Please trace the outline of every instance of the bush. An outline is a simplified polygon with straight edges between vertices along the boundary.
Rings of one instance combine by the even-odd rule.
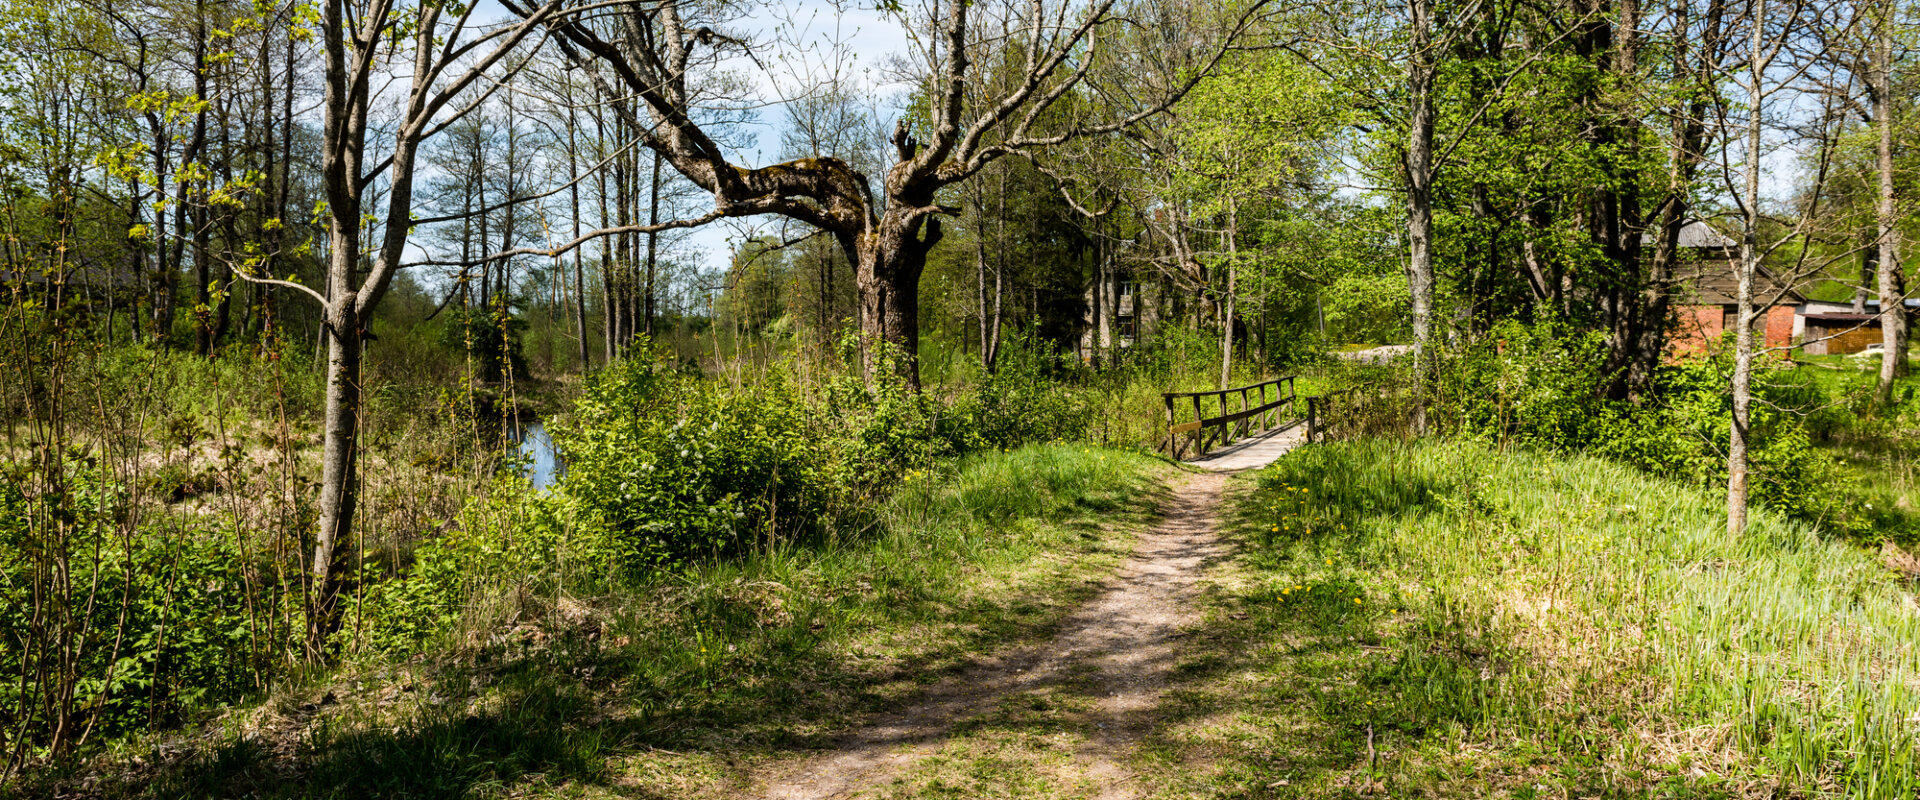
[[[1485,339],[1438,359],[1431,417],[1444,431],[1474,439],[1553,452],[1590,452],[1632,465],[1654,474],[1679,477],[1701,485],[1723,485],[1727,479],[1726,459],[1732,416],[1730,355],[1686,360],[1660,366],[1648,392],[1636,401],[1611,400],[1600,394],[1606,379],[1604,333],[1580,330],[1556,319],[1529,325],[1511,321],[1498,324]],[[1813,446],[1810,425],[1831,425],[1832,404],[1818,386],[1771,361],[1761,361],[1756,370],[1750,434],[1751,499],[1761,504],[1808,520],[1830,515],[1832,505],[1819,487],[1834,474],[1833,461]]]
[[[614,532],[624,544],[627,561],[636,566],[671,565],[693,556],[727,554],[752,537],[804,531],[831,517],[843,481],[820,417],[810,413],[782,370],[772,370],[764,382],[738,388],[660,368],[652,359],[634,356],[590,378],[576,407],[552,425],[552,435],[569,463],[562,487],[597,523]]]
[[[447,312],[447,321],[440,330],[440,346],[451,352],[466,352],[472,360],[474,377],[489,383],[500,382],[510,369],[512,375],[526,376],[528,372],[523,351],[522,335],[528,326],[525,321],[512,315],[503,302],[497,301],[491,309],[472,309],[454,308]]]
[[[69,747],[80,730],[104,738],[182,722],[194,713],[264,689],[282,654],[298,640],[293,630],[275,621],[297,614],[284,585],[239,547],[230,532],[165,525],[137,528],[128,491],[83,457],[48,466],[0,462],[0,642],[0,673],[15,677],[0,683],[0,752],[33,752],[63,729]]]
[[[1092,395],[1054,379],[1071,368],[1029,346],[1010,346],[999,370],[951,398],[913,391],[897,378],[886,355],[872,380],[847,373],[811,388],[796,381],[787,366],[775,364],[754,382],[735,385],[671,369],[647,355],[635,355],[590,378],[575,408],[551,426],[554,439],[569,465],[561,487],[589,518],[622,543],[627,564],[636,568],[671,566],[693,558],[728,555],[751,543],[802,540],[864,515],[893,489],[904,472],[967,453],[1084,436],[1096,409]]]
[[[1012,447],[1027,442],[1085,440],[1104,402],[1080,383],[1086,370],[1070,355],[1055,356],[1043,350],[1033,338],[1023,336],[1010,339],[1003,347],[994,371],[954,402],[948,416],[967,422],[964,430],[951,430],[943,434],[955,451]]]

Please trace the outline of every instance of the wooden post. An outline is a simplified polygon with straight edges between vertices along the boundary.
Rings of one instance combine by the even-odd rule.
[[[1250,410],[1251,406],[1249,402],[1249,388],[1243,387],[1240,391],[1240,395],[1242,402],[1242,407],[1240,412],[1243,416]],[[1239,432],[1239,436],[1247,436],[1251,431],[1251,419],[1244,416],[1238,423],[1237,428]]]
[[[1174,398],[1170,395],[1164,395],[1163,399],[1165,403],[1167,418],[1166,451],[1175,461],[1179,460],[1177,436],[1172,429],[1175,423]]]
[[[1206,426],[1202,425],[1194,431],[1194,446],[1199,451],[1193,455],[1206,455]],[[1194,395],[1194,423],[1205,419],[1207,415],[1200,411],[1200,395]]]

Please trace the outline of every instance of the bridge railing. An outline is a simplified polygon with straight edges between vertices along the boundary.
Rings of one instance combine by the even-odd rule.
[[[1406,436],[1412,431],[1412,403],[1406,387],[1388,383],[1366,383],[1306,398],[1306,434],[1308,442],[1320,442],[1374,436]]]
[[[1261,432],[1298,422],[1298,416],[1284,416],[1283,411],[1292,412],[1296,402],[1294,376],[1286,376],[1249,385],[1214,391],[1164,393],[1168,427],[1162,450],[1178,461],[1186,458],[1186,445],[1192,445],[1194,455],[1204,455],[1211,447],[1233,441],[1257,430]],[[1181,421],[1190,406],[1192,420]],[[1239,399],[1237,411],[1232,407],[1235,396]]]

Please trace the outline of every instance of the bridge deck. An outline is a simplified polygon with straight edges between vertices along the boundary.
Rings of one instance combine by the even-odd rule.
[[[1301,422],[1266,433],[1249,437],[1230,446],[1217,449],[1203,456],[1188,460],[1186,463],[1214,472],[1236,472],[1264,467],[1306,440],[1306,425]]]

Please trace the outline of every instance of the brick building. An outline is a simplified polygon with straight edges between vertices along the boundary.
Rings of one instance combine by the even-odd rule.
[[[1737,325],[1737,277],[1734,267],[1738,257],[1736,243],[1697,220],[1684,227],[1679,237],[1680,257],[1675,272],[1680,284],[1676,298],[1676,322],[1669,334],[1669,353],[1675,356],[1703,354],[1719,342],[1723,333]],[[1760,347],[1772,349],[1777,357],[1786,358],[1795,340],[1797,307],[1806,301],[1793,287],[1782,282],[1762,266],[1754,276],[1753,301],[1757,310],[1754,325]]]

